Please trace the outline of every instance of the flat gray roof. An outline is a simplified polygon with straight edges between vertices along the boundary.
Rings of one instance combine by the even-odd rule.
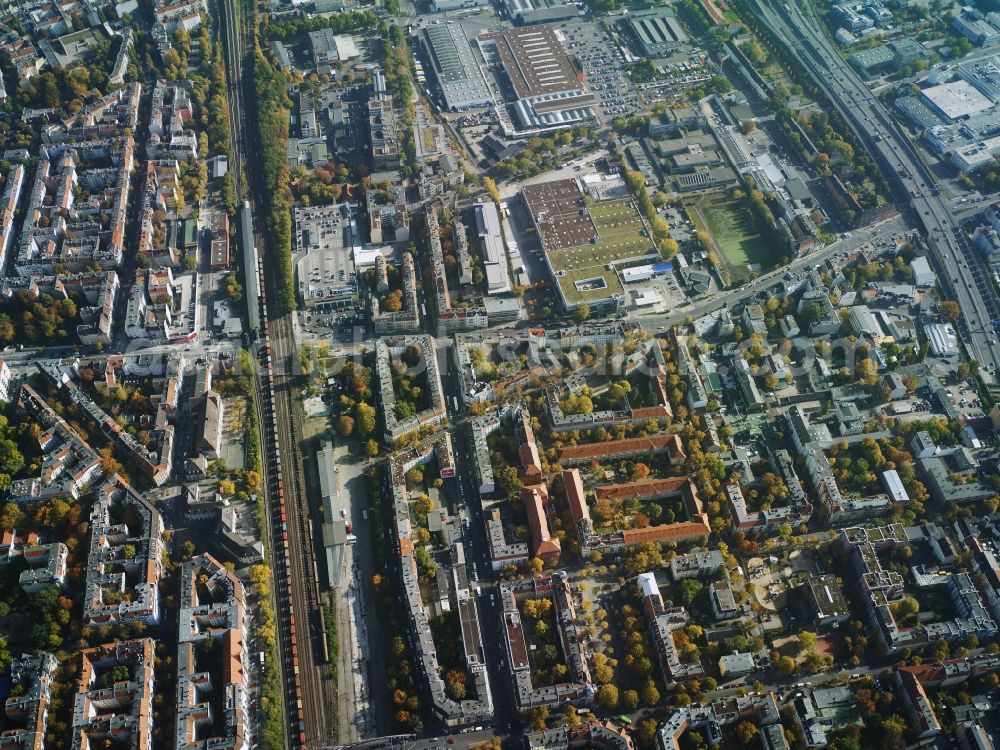
[[[469,42],[461,25],[453,22],[431,24],[424,31],[424,37],[432,66],[448,106],[453,107],[467,106],[471,103],[484,102],[488,103],[491,99],[491,95],[474,56]]]

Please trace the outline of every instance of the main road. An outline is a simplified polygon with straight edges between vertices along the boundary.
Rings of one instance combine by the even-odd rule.
[[[988,274],[955,220],[948,202],[940,194],[936,179],[896,120],[841,56],[823,30],[822,23],[806,0],[800,7],[799,0],[748,0],[749,6],[761,22],[769,29],[811,76],[843,119],[852,129],[877,163],[894,191],[897,205],[910,207],[911,222],[921,230],[927,242],[943,289],[958,302],[962,312],[959,330],[971,356],[991,372],[1000,367],[1000,346],[991,321],[1000,320],[1000,305]],[[984,372],[985,380],[992,382],[992,376]]]

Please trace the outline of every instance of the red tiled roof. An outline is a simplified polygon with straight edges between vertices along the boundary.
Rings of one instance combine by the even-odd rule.
[[[590,516],[582,483],[578,469],[563,470],[562,475],[566,491],[567,498],[574,521],[578,523],[582,520],[589,520]]]
[[[591,459],[612,458],[623,455],[658,452],[666,450],[670,452],[671,457],[685,457],[682,441],[678,435],[661,435],[633,438],[566,447],[560,450],[559,462],[577,462]]]
[[[662,542],[674,540],[690,539],[710,535],[711,531],[707,518],[703,516],[696,521],[691,521],[627,530],[623,531],[625,544],[633,544],[647,542]]]
[[[524,502],[531,534],[533,554],[537,556],[558,556],[561,550],[560,541],[551,538],[544,507],[548,497],[547,491],[544,485],[535,486],[525,487],[522,491],[522,501]]]
[[[686,476],[603,485],[596,488],[595,493],[598,500],[605,499],[612,499],[639,498],[681,492],[690,479]]]

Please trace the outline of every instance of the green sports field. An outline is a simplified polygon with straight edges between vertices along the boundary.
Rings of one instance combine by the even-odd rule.
[[[720,196],[706,199],[699,205],[710,232],[731,267],[735,270],[748,265],[758,265],[764,268],[769,268],[773,261],[769,248],[754,226],[754,222],[748,208],[740,201],[730,201]]]

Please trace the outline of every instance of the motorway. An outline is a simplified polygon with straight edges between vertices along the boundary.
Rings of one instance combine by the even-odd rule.
[[[749,0],[752,10],[809,73],[879,166],[894,191],[897,205],[911,207],[911,223],[921,230],[931,250],[931,259],[937,268],[942,288],[959,303],[962,313],[959,330],[972,358],[982,363],[986,382],[995,380],[990,374],[1000,369],[1000,344],[990,322],[1000,319],[1000,306],[990,278],[955,220],[947,200],[941,196],[935,175],[930,171],[903,130],[825,35],[821,21],[809,6],[800,6],[796,0]]]
[[[332,727],[327,709],[333,702],[332,681],[325,650],[325,631],[320,606],[309,508],[302,468],[300,406],[293,374],[298,371],[291,313],[271,314],[269,318],[265,300],[248,300],[249,305],[263,303],[266,339],[271,357],[268,368],[259,368],[256,378],[259,434],[264,455],[264,469],[277,632],[277,643],[287,748],[326,745],[332,740]],[[244,33],[253,34],[248,18],[238,19],[234,0],[222,0],[222,24],[229,81],[229,107],[235,187],[239,198],[249,198],[256,208],[262,205],[256,170],[251,168],[246,155],[255,153],[253,129],[248,126],[247,105],[254,102],[252,77],[243,78],[244,67],[251,65],[252,45],[244,45]],[[260,260],[261,289],[270,291],[273,300],[281,282],[275,275],[279,264],[267,262],[267,246],[259,231],[253,233]],[[287,509],[286,520],[279,516],[282,501]],[[259,273],[257,268],[244,268],[244,274]]]

